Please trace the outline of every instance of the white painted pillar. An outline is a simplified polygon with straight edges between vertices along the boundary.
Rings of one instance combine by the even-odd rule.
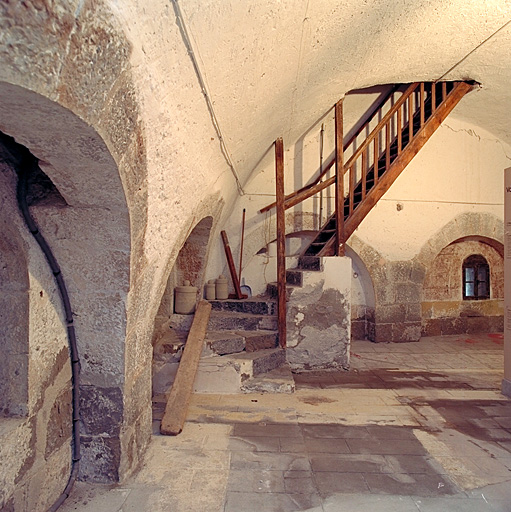
[[[505,255],[504,266],[504,283],[505,305],[504,332],[504,378],[502,382],[502,393],[511,397],[511,167],[504,170],[505,189],[504,200],[504,220],[505,224],[504,233],[504,251]]]

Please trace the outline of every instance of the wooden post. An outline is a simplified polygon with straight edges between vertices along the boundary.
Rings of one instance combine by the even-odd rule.
[[[285,255],[285,206],[284,183],[284,157],[283,138],[278,138],[275,142],[276,176],[276,204],[277,226],[277,274],[278,296],[278,327],[279,343],[282,348],[286,348],[286,278]]]
[[[343,158],[344,154],[343,133],[343,98],[335,106],[335,174],[336,178],[335,191],[335,206],[336,228],[336,239],[335,256],[345,256],[344,203],[344,162]]]

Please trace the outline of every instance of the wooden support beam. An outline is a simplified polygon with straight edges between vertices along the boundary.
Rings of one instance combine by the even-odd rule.
[[[344,154],[343,131],[343,98],[335,106],[335,194],[336,239],[335,256],[345,256],[344,222],[344,202],[345,198],[344,189]]]
[[[201,354],[209,320],[211,309],[211,304],[203,300],[198,304],[193,321],[184,349],[174,382],[171,389],[161,424],[160,431],[163,435],[178,435],[182,430],[186,417]]]
[[[285,254],[285,207],[284,184],[284,157],[283,138],[278,138],[275,142],[276,180],[276,196],[277,236],[277,272],[278,294],[278,327],[279,343],[282,348],[286,348],[286,277]]]

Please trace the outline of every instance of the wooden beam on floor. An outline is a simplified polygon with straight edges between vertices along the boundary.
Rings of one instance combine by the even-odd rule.
[[[174,382],[172,386],[166,406],[160,429],[161,434],[166,435],[178,435],[182,430],[186,417],[201,354],[209,320],[211,309],[211,305],[208,301],[201,300],[198,305],[196,311],[188,336]]]

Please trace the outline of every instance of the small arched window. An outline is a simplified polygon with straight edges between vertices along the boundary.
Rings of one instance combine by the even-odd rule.
[[[480,255],[471,255],[463,261],[463,300],[481,300],[490,298],[490,273],[489,266],[486,259]]]

